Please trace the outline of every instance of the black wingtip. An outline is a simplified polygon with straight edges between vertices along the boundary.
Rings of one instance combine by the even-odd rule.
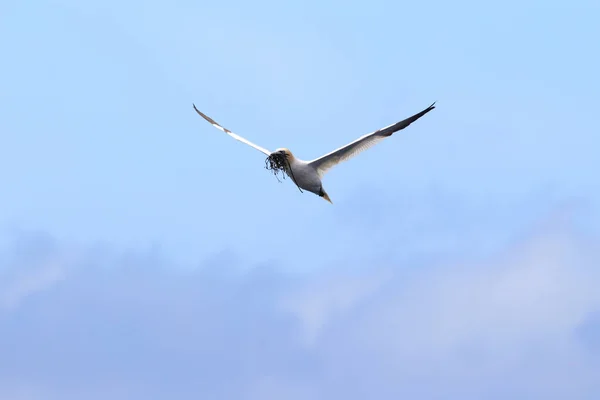
[[[203,117],[205,118],[205,117],[198,109],[193,102],[193,107],[194,109],[197,113],[198,114]]]

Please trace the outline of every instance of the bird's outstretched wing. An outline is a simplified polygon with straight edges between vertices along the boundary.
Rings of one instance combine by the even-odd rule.
[[[353,157],[376,144],[387,137],[391,136],[395,132],[403,129],[430,111],[435,108],[435,102],[424,110],[410,117],[381,129],[363,136],[348,144],[318,158],[308,163],[317,169],[318,174],[322,177],[328,170],[336,165]]]
[[[218,129],[224,132],[235,139],[244,143],[260,151],[266,155],[269,155],[271,152],[268,150],[251,142],[244,138],[238,135],[223,127],[211,118],[206,115],[198,110],[193,103],[194,110],[202,117]]]

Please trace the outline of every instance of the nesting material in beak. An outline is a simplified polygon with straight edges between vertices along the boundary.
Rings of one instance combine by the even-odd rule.
[[[267,157],[265,161],[265,168],[272,171],[279,181],[277,174],[281,171],[284,179],[289,170],[292,179],[302,194],[302,189],[298,185],[293,175],[293,172],[286,156],[284,153],[274,152]]]
[[[265,161],[266,166],[264,167],[268,170],[271,170],[277,178],[279,180],[277,176],[279,172],[282,172],[283,177],[285,180],[286,170],[288,166],[288,162],[285,155],[277,152],[278,153],[273,153],[268,156]]]

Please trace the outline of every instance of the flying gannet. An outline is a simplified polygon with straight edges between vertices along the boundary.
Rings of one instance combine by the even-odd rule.
[[[200,111],[193,105],[196,112],[215,127],[237,140],[242,142],[267,155],[268,168],[276,171],[284,171],[300,189],[304,189],[317,195],[332,203],[322,184],[322,178],[327,171],[338,164],[351,158],[371,147],[392,134],[407,127],[412,123],[436,107],[434,102],[426,109],[408,118],[363,136],[346,145],[311,161],[305,161],[295,157],[288,148],[279,148],[272,152],[228,130]]]

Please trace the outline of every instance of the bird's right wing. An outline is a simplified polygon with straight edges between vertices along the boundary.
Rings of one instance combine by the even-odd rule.
[[[216,128],[224,132],[235,139],[244,143],[260,151],[266,155],[270,155],[270,151],[262,147],[257,145],[238,135],[223,127],[211,118],[201,112],[197,109],[195,105],[193,105],[196,112],[202,117],[210,123]]]
[[[352,142],[308,163],[315,168],[317,172],[321,177],[330,169],[336,165],[353,157],[378,143],[384,139],[390,136],[394,133],[405,128],[435,108],[435,102],[424,110],[405,119],[371,133],[362,136]]]

